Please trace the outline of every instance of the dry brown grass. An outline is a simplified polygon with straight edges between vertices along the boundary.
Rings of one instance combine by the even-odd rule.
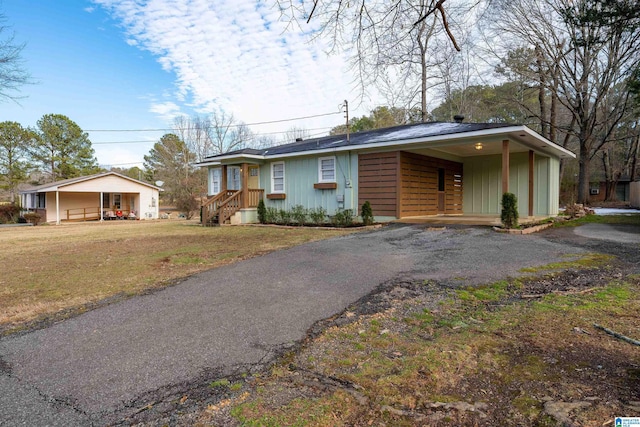
[[[222,227],[204,228],[191,221],[116,221],[101,223],[69,224],[54,226],[0,228],[0,325],[16,324],[116,295],[129,295],[166,285],[197,272],[306,242],[342,235],[353,231],[304,228],[251,227]]]
[[[604,323],[620,333],[637,338],[640,324],[638,311],[640,283],[638,276],[630,276],[626,282],[612,281],[590,292],[565,295],[551,293],[536,301],[514,299],[501,283],[470,292],[456,291],[435,306],[427,297],[395,301],[391,309],[362,317],[350,324],[330,328],[272,369],[271,374],[248,383],[251,394],[231,405],[224,425],[386,426],[514,426],[547,427],[565,425],[596,427],[612,424],[614,416],[637,413],[639,370],[640,357],[636,347],[594,329],[592,323]],[[565,423],[553,418],[545,405],[550,401],[556,404],[580,402],[582,408],[571,412],[571,421]],[[225,409],[210,407],[202,413],[201,425],[217,425]]]

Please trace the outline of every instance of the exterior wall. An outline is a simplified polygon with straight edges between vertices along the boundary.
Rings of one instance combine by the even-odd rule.
[[[463,165],[460,163],[412,153],[400,152],[400,182],[399,186],[400,218],[412,216],[435,215],[440,213],[447,214],[462,214],[463,189],[462,180]],[[440,194],[438,186],[439,182],[439,168],[444,170],[444,191]],[[441,209],[439,207],[439,197],[442,197]]]
[[[98,211],[100,206],[100,193],[72,192],[74,193],[60,193],[59,197],[60,203],[59,207],[61,220],[66,220],[70,214],[69,218],[80,217],[83,209],[88,209],[91,214],[91,218],[96,219],[101,218]],[[52,210],[55,216],[55,199]]]
[[[631,207],[638,208],[640,208],[640,181],[630,182],[630,199],[629,197]]]
[[[500,215],[501,191],[501,176],[502,172],[501,159],[500,155],[495,156],[480,156],[468,158],[463,162],[464,185],[463,194],[463,212],[467,215]]]
[[[464,159],[464,215],[500,215],[502,192],[502,162],[500,154],[492,156],[481,156]],[[534,216],[553,216],[558,214],[559,194],[559,163],[558,159],[536,155],[534,159]],[[528,217],[529,178],[528,153],[511,153],[510,158],[509,191],[517,196],[518,204],[518,212],[521,217]]]
[[[551,160],[550,158],[541,158],[536,155],[534,166],[534,215],[539,216],[549,216],[548,212],[551,211],[553,192],[550,185],[553,179],[552,175]],[[556,199],[557,197],[556,206],[559,202],[559,193],[555,191]]]
[[[362,154],[358,155],[358,183],[356,188],[358,188],[358,205],[362,205],[366,201],[370,202],[374,215],[379,216],[396,218],[399,214],[398,210],[399,186],[399,152],[389,152],[385,153],[378,153]]]
[[[269,194],[273,193],[271,175],[271,162],[260,165],[260,185],[265,191],[265,206],[280,209],[290,210],[294,205],[301,205],[309,209],[320,207],[326,208],[328,214],[332,215],[339,209],[352,209],[355,215],[359,207],[355,204],[356,196],[353,186],[357,186],[357,180],[353,179],[357,157],[348,153],[335,154],[336,162],[336,189],[315,189],[313,185],[319,182],[318,169],[318,157],[303,157],[273,160],[276,162],[284,161],[284,171],[285,200],[272,200],[268,198]],[[327,157],[326,154],[320,157]]]

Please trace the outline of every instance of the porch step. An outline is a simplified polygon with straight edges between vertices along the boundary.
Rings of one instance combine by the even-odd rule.
[[[207,221],[204,225],[209,227],[213,227],[220,226],[219,221],[219,216],[220,215],[216,214]],[[230,220],[228,218],[225,222],[225,224],[230,224]]]

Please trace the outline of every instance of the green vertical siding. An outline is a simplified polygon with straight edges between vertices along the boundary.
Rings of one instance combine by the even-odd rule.
[[[523,153],[513,153],[510,155],[509,184],[509,191],[517,196],[518,204],[518,213],[521,218],[525,218],[528,217],[529,208],[528,204],[529,196],[529,161],[528,152]]]
[[[499,215],[501,210],[502,188],[502,159],[501,155],[471,157],[464,161],[463,180],[463,210],[465,215]],[[512,153],[510,157],[509,191],[517,196],[519,216],[528,217],[528,153]]]
[[[357,172],[355,174],[354,163],[357,167],[357,156],[346,153],[336,154],[336,176],[337,190],[322,190],[314,189],[314,184],[319,182],[318,171],[318,158],[331,156],[326,154],[316,157],[310,157],[285,159],[285,200],[273,200],[265,199],[266,206],[289,210],[296,205],[302,205],[307,208],[312,209],[318,207],[324,207],[330,216],[338,209],[352,209],[356,214],[357,208],[354,202],[357,198]],[[271,185],[271,162],[267,162],[260,167],[260,183],[266,195],[272,192]],[[344,196],[344,203],[338,203],[338,195]],[[351,189],[346,186],[347,180],[351,182]]]
[[[501,156],[479,156],[466,159],[463,163],[463,213],[469,215],[499,214],[501,197]]]

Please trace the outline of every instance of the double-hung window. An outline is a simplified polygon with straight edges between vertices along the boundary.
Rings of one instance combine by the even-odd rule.
[[[330,182],[336,182],[336,158],[332,156],[333,157],[323,157],[318,159],[318,168],[319,182],[323,183]]]
[[[213,168],[209,170],[211,187],[210,186],[211,195],[215,195],[221,192],[221,186],[222,172],[221,168]]]
[[[285,167],[284,162],[276,162],[271,164],[271,189],[273,193],[285,193]]]

